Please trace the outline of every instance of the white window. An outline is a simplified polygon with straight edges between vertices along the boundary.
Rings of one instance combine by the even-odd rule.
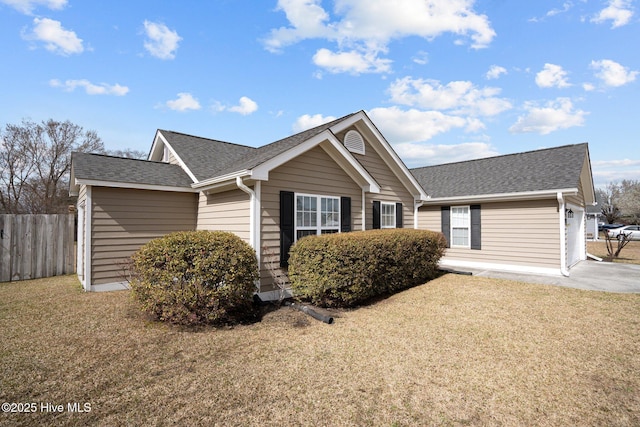
[[[336,233],[340,231],[340,199],[336,197],[309,195],[296,195],[296,240],[309,235]]]
[[[381,228],[385,229],[386,228],[396,228],[396,203],[386,203],[382,202],[381,205]]]
[[[451,247],[470,247],[470,217],[469,206],[462,206],[460,207],[451,207]]]

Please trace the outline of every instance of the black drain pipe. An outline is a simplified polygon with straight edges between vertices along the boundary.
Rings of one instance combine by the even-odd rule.
[[[284,301],[284,305],[291,307],[304,313],[312,317],[317,320],[321,321],[328,324],[333,324],[334,318],[330,316],[324,315],[304,305],[301,305],[294,302],[288,301]]]

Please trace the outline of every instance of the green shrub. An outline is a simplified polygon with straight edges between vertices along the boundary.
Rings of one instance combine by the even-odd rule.
[[[424,283],[437,275],[438,261],[444,253],[446,243],[442,234],[425,230],[403,229],[377,230],[306,237],[300,240],[291,248],[289,262],[289,275],[292,289],[297,297],[322,306],[346,307],[356,305],[376,296],[394,293],[412,286]]]
[[[255,282],[259,276],[255,252],[249,245],[234,234],[226,232],[189,231],[173,233],[151,241],[140,248],[132,257],[132,278],[130,282],[133,297],[140,305],[142,310],[159,320],[184,325],[236,323],[252,313],[252,297],[255,290]]]

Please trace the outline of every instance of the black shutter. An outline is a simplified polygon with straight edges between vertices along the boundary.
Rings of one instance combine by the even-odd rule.
[[[380,229],[381,227],[381,202],[379,201],[373,201],[373,229]]]
[[[447,247],[450,247],[450,206],[441,206],[441,228],[447,243]]]
[[[288,267],[289,251],[294,241],[294,218],[295,214],[294,209],[294,192],[282,191],[280,193],[280,267]]]
[[[340,213],[341,217],[340,219],[341,227],[340,231],[344,233],[345,232],[351,232],[351,197],[340,197]]]
[[[481,248],[481,205],[470,205],[470,224],[471,228],[470,232],[471,236],[471,241],[470,248],[480,250]]]
[[[403,204],[401,203],[396,203],[396,228],[403,228]]]

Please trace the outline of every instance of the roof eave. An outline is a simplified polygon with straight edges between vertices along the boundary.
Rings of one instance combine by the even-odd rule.
[[[438,205],[454,203],[477,202],[490,202],[509,201],[530,200],[555,198],[558,193],[562,193],[565,196],[579,195],[578,188],[565,188],[563,189],[555,189],[535,191],[491,194],[458,196],[448,197],[434,197],[423,200],[423,205]]]
[[[192,193],[197,192],[192,188],[188,187],[164,185],[137,183],[113,181],[82,179],[76,178],[75,183],[78,187],[82,185],[119,188],[162,191],[179,192],[187,192]]]
[[[253,177],[253,174],[251,170],[245,170],[247,169],[238,171],[215,177],[202,181],[194,183],[190,186],[195,190],[200,191],[205,191],[211,188],[219,186],[227,181],[231,181],[235,182],[237,177]]]
[[[365,112],[361,110],[357,113],[334,125],[329,129],[334,133],[338,133],[361,121],[385,148],[385,152],[381,153],[377,150],[378,153],[404,185],[410,192],[416,200],[425,200],[429,197],[422,187],[415,178],[391,146],[384,136],[378,129]],[[391,158],[391,165],[387,160],[385,154]]]

